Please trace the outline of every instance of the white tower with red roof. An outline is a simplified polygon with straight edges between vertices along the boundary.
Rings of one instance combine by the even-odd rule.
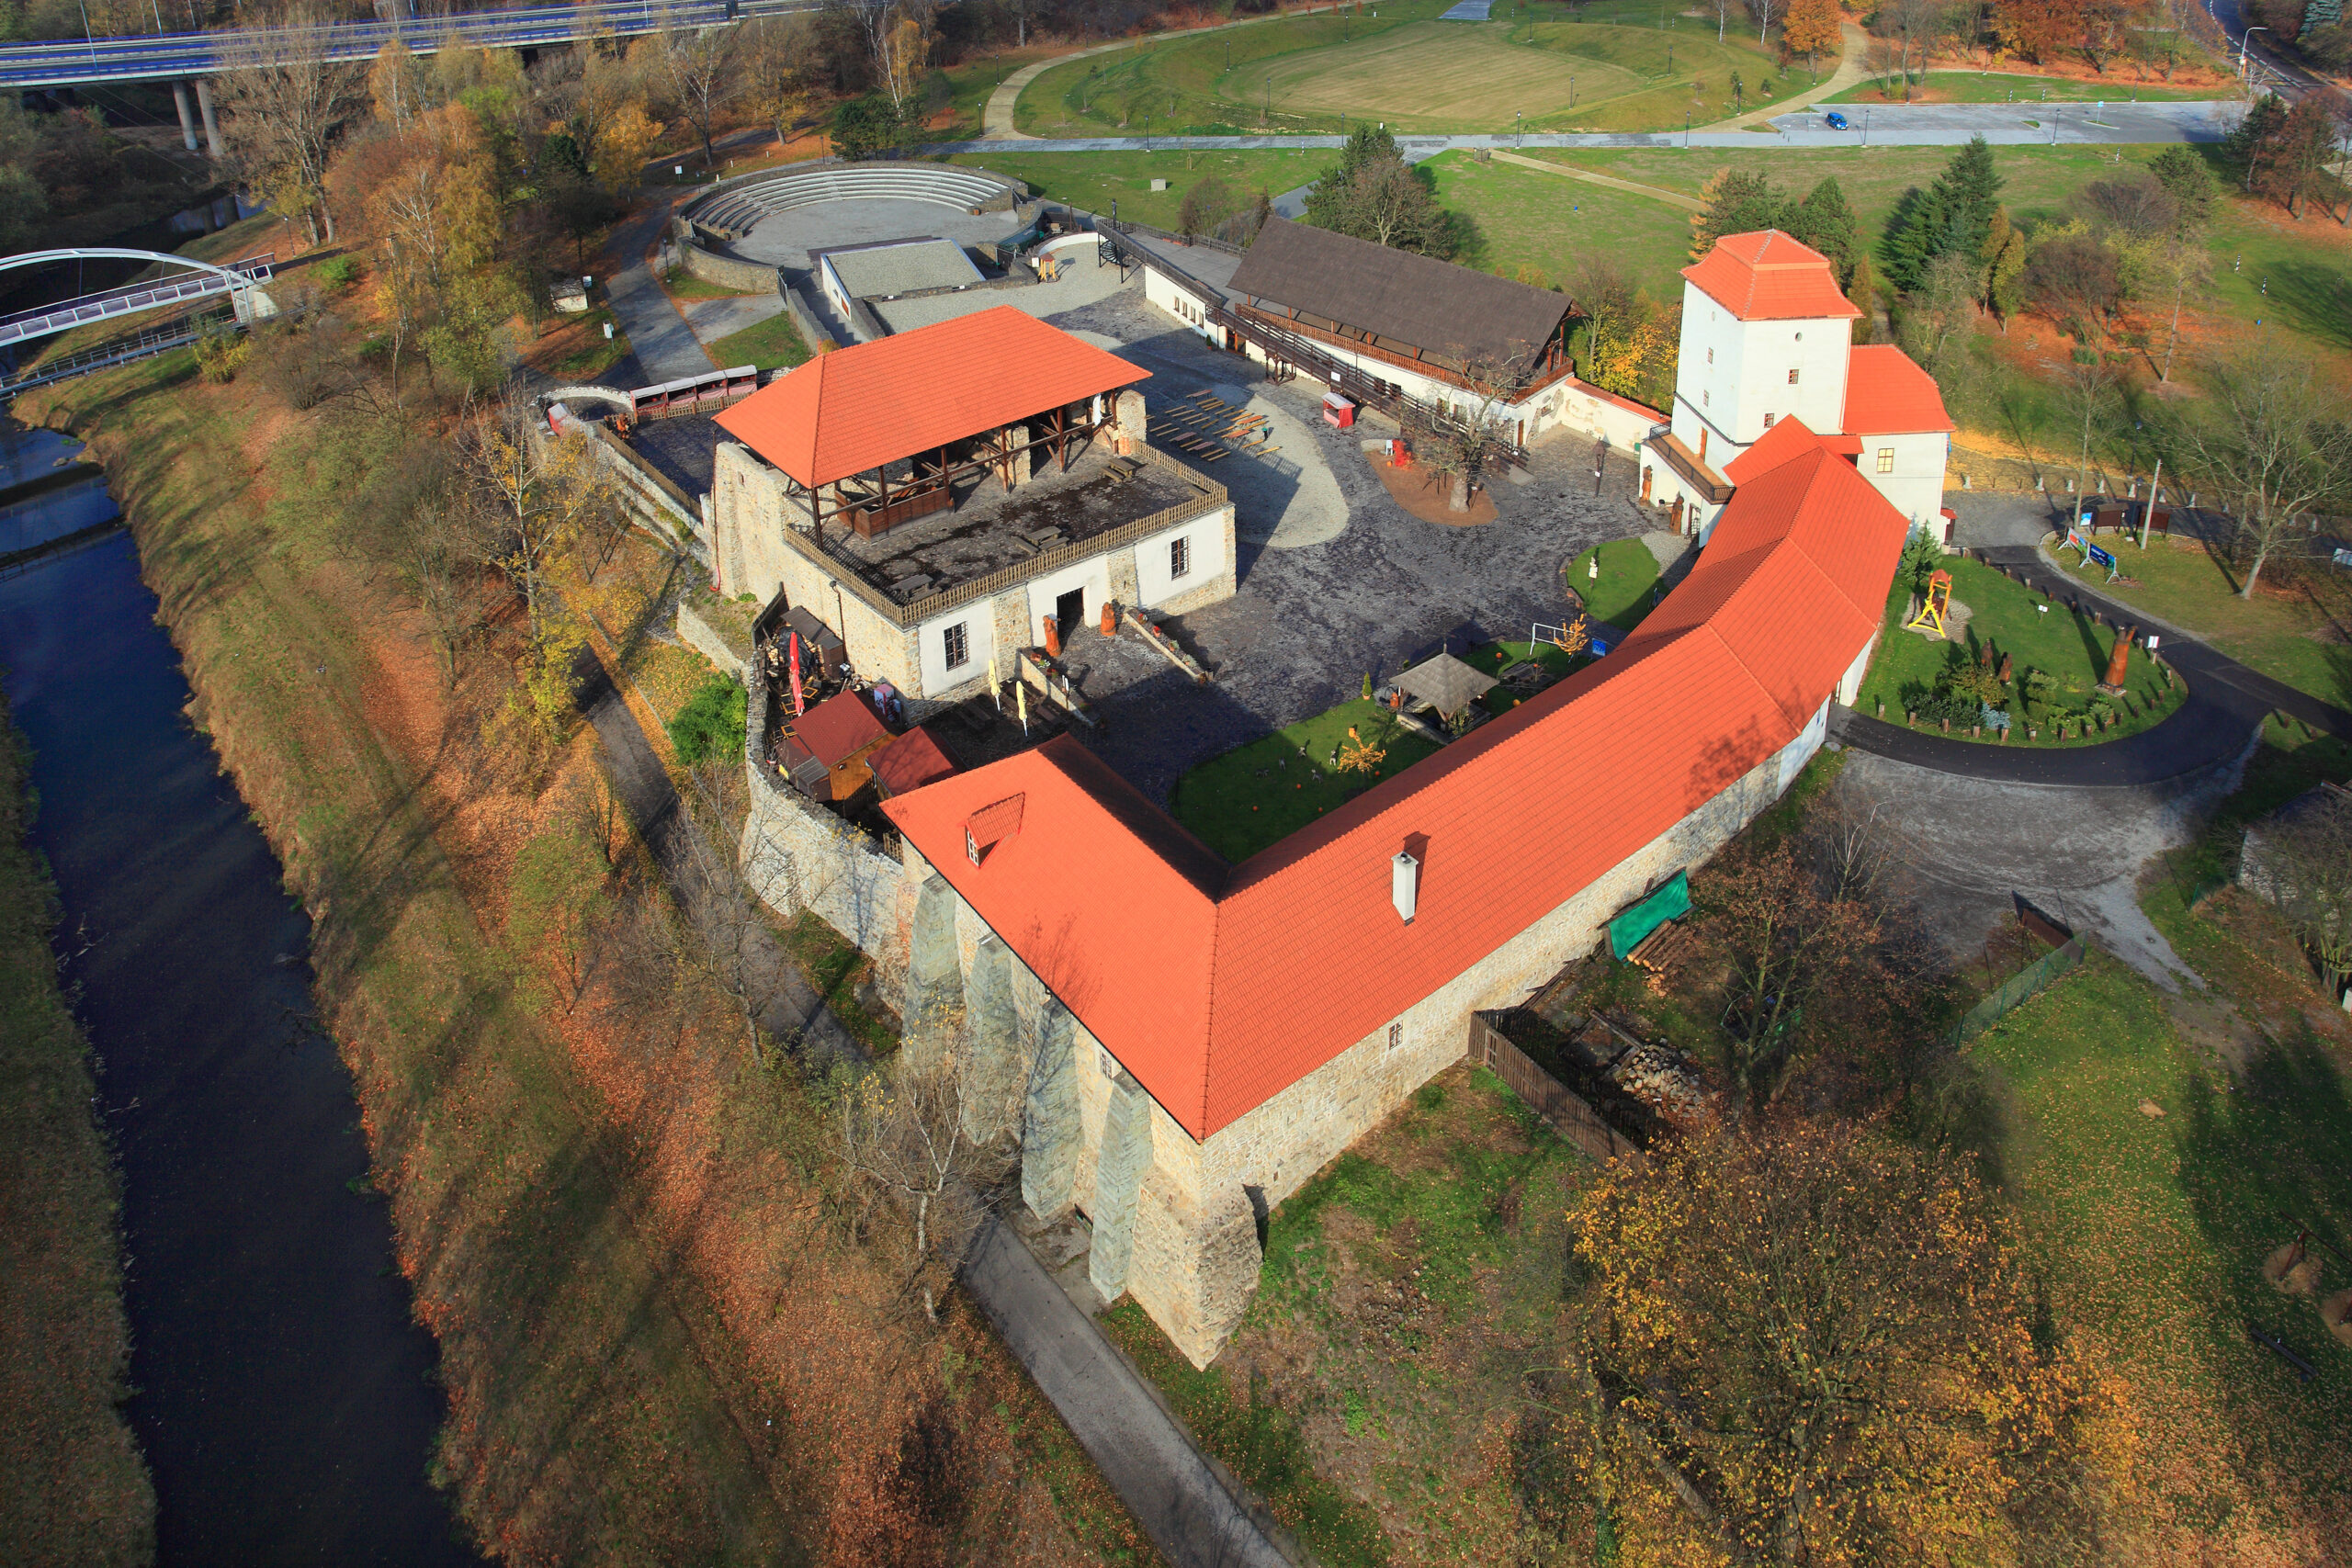
[[[1705,538],[1735,487],[1729,467],[1780,421],[1794,417],[1855,466],[1914,526],[1943,533],[1941,493],[1951,424],[1933,379],[1897,347],[1851,344],[1851,323],[1861,312],[1842,294],[1828,259],[1778,230],[1724,236],[1700,262],[1687,269],[1676,393],[1668,433],[1645,442],[1642,456],[1645,498],[1667,511],[1676,531]]]

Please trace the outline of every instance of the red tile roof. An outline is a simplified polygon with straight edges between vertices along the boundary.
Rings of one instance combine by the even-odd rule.
[[[1008,305],[819,355],[718,415],[717,423],[803,485],[819,486],[1140,381],[1151,374]]]
[[[890,740],[890,736],[873,711],[866,698],[854,692],[844,692],[811,708],[797,719],[787,721],[790,731],[816,759],[831,769],[867,747]]]
[[[1770,230],[1722,237],[1700,262],[1684,269],[1681,275],[1742,321],[1829,318],[1850,321],[1862,313],[1840,291],[1827,258],[1780,231]]]
[[[1891,344],[1866,344],[1850,348],[1843,422],[1846,432],[1857,435],[1951,432],[1956,427],[1945,409],[1935,379],[1898,347]]]
[[[874,756],[871,768],[878,783],[888,795],[903,795],[957,773],[956,767],[926,729],[919,726],[898,738]]]
[[[1723,476],[1736,485],[1800,456],[1817,446],[1846,456],[1860,453],[1860,442],[1846,435],[1815,434],[1794,415],[1781,418],[1755,443],[1723,469]]]
[[[1815,441],[1738,487],[1694,570],[1612,654],[1238,865],[1229,867],[1069,737],[885,804],[900,830],[1189,1133],[1205,1139],[1458,977],[1797,737],[1876,629],[1905,531],[1905,522],[1856,470]],[[975,812],[1016,792],[1026,796],[1023,825],[974,865],[965,855],[965,825]],[[1422,861],[1417,918],[1408,926],[1391,906],[1391,856],[1407,847]]]

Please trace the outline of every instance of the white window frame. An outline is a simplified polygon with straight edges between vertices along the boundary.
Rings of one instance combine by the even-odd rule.
[[[1172,581],[1181,581],[1192,573],[1192,542],[1189,536],[1180,536],[1170,542],[1170,578]]]
[[[1894,467],[1895,449],[1892,447],[1878,448],[1875,457],[1875,471],[1880,474],[1893,474]]]
[[[966,668],[970,662],[968,622],[958,622],[942,629],[943,668],[951,672]]]

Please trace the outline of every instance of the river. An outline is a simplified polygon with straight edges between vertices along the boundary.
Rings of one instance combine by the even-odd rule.
[[[183,716],[190,692],[127,532],[115,532],[0,580],[0,665],[18,725],[30,740],[40,807],[33,832],[62,893],[61,974],[96,1050],[100,1109],[121,1161],[127,1303],[133,1341],[130,1419],[155,1480],[162,1564],[380,1563],[408,1565],[477,1562],[426,1476],[433,1435],[446,1410],[434,1339],[413,1322],[382,1200],[367,1189],[368,1156],[350,1074],[312,1021],[308,918],[284,890],[281,866],[208,743]],[[94,520],[88,488],[77,484],[9,508],[25,536],[71,535]],[[10,431],[3,468],[39,468],[74,451],[57,437]]]

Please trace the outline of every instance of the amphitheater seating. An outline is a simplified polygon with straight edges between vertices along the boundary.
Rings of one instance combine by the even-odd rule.
[[[776,173],[724,187],[689,207],[683,215],[703,230],[727,241],[740,237],[763,217],[803,206],[832,200],[884,198],[929,202],[968,212],[1018,193],[999,177],[949,165],[847,165]]]

